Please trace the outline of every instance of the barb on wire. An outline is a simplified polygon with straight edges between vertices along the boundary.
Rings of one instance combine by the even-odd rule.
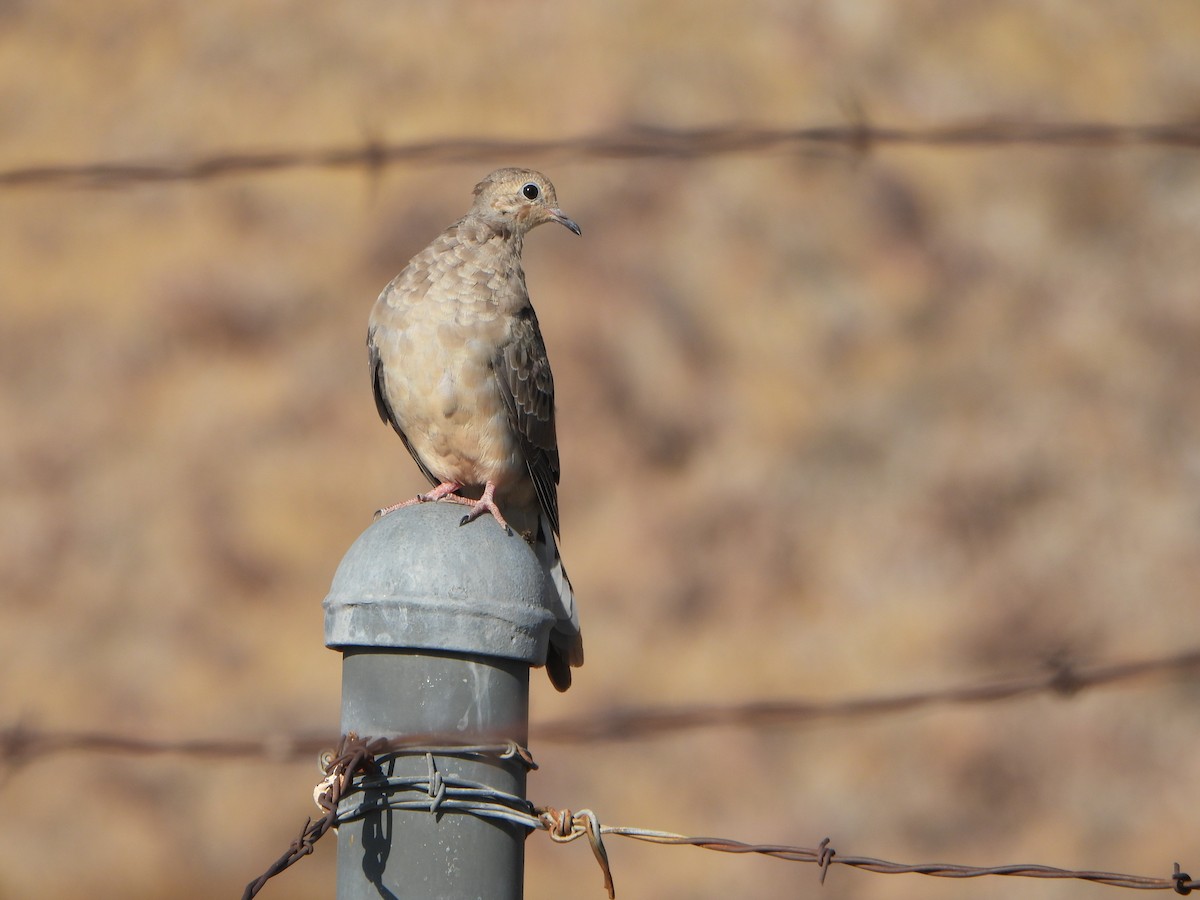
[[[669,733],[711,727],[759,728],[801,724],[824,720],[872,717],[940,705],[973,705],[1047,694],[1068,697],[1087,689],[1113,686],[1143,678],[1200,670],[1200,647],[1166,656],[1129,662],[1082,667],[1058,659],[1045,671],[1018,678],[924,691],[830,700],[778,700],[676,707],[617,709],[537,723],[531,727],[532,738],[545,743],[576,743],[641,739]],[[0,763],[11,768],[66,752],[107,753],[130,755],[175,755],[223,760],[260,759],[284,762],[309,759],[335,742],[331,737],[295,736],[271,736],[261,739],[162,739],[106,733],[41,730],[17,723],[0,729]],[[415,745],[436,745],[447,738],[443,735],[413,736]],[[489,736],[476,736],[485,743]]]
[[[609,900],[615,900],[615,888],[608,856],[602,840],[603,829],[594,813],[587,809],[574,813],[569,810],[556,810],[552,806],[537,810],[538,826],[547,831],[552,840],[558,843],[569,843],[583,836],[587,837],[594,856],[603,873],[605,889]]]
[[[141,183],[188,182],[299,169],[361,169],[374,176],[390,165],[442,164],[492,160],[503,157],[529,156],[591,160],[663,158],[692,159],[732,154],[787,152],[839,146],[860,154],[885,145],[974,148],[1021,145],[1051,147],[1082,147],[1157,146],[1194,149],[1200,146],[1200,122],[1125,124],[1094,122],[1039,123],[993,121],[925,127],[875,126],[864,121],[851,124],[782,129],[725,126],[702,129],[631,127],[621,131],[555,140],[509,140],[469,137],[394,144],[373,139],[358,144],[312,149],[285,149],[218,153],[189,160],[38,164],[0,170],[0,187],[122,187]]]

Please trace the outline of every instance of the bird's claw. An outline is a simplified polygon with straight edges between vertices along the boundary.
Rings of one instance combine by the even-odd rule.
[[[470,511],[460,520],[460,527],[478,518],[485,513],[490,513],[505,531],[506,535],[511,536],[513,532],[501,512],[494,499],[495,486],[489,480],[481,497],[477,501],[465,498],[455,498],[457,502],[462,502],[472,507]]]
[[[479,517],[486,512],[490,512],[493,517],[505,532],[507,536],[512,536],[513,532],[511,528],[503,517],[494,503],[483,504],[482,501],[475,501],[472,510],[461,518],[459,523],[460,527],[465,525]]]

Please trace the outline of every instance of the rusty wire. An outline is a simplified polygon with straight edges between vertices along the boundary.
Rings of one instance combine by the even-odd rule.
[[[1161,657],[1114,664],[1076,666],[1061,660],[1052,661],[1044,671],[1017,678],[914,692],[829,700],[764,700],[725,704],[608,710],[533,724],[529,732],[534,740],[549,744],[572,744],[641,739],[709,727],[757,728],[791,726],[826,720],[866,718],[941,705],[974,705],[1042,695],[1069,697],[1084,690],[1106,687],[1154,676],[1162,677],[1200,669],[1200,647]],[[215,760],[256,759],[281,762],[308,760],[336,742],[330,736],[280,735],[257,739],[222,738],[166,739],[116,733],[44,730],[15,723],[0,729],[0,764],[13,767],[66,752],[101,753],[128,755],[172,755]],[[421,735],[411,738],[416,744],[436,744],[444,735]]]
[[[344,170],[357,169],[376,174],[389,166],[475,162],[518,156],[577,160],[694,159],[734,154],[793,152],[838,148],[861,154],[882,146],[983,148],[1015,145],[1049,147],[1099,148],[1150,146],[1194,149],[1200,147],[1200,122],[1187,121],[1151,124],[1123,124],[1096,122],[1051,123],[988,121],[925,127],[875,126],[864,121],[849,124],[780,129],[729,126],[703,129],[680,129],[637,127],[573,138],[544,140],[511,140],[468,137],[401,143],[374,140],[324,148],[218,152],[190,159],[33,164],[0,170],[0,188],[34,187],[115,188],[138,184],[205,181],[220,178],[304,169]]]
[[[373,774],[378,771],[374,756],[387,748],[388,742],[384,739],[362,739],[352,732],[343,737],[336,752],[325,766],[326,777],[315,799],[324,813],[315,823],[309,817],[298,836],[284,853],[267,868],[259,877],[247,884],[241,900],[252,900],[270,879],[313,852],[315,843],[336,824],[339,801],[350,789],[357,774]]]

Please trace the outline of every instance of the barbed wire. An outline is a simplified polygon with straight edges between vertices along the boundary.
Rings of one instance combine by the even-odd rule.
[[[1113,664],[1077,666],[1062,657],[1048,660],[1045,671],[1018,678],[906,693],[873,695],[837,700],[775,700],[665,708],[613,709],[583,718],[567,718],[544,722],[531,727],[531,733],[541,741],[566,743],[638,739],[664,733],[718,726],[743,727],[763,727],[802,724],[824,719],[851,719],[897,713],[938,705],[976,705],[1039,695],[1072,696],[1084,690],[1114,685],[1151,676],[1161,676],[1200,669],[1200,649],[1191,649],[1167,656]]]
[[[543,826],[557,842],[567,842],[587,836],[604,873],[605,885],[610,900],[615,897],[612,876],[602,842],[603,835],[617,835],[651,843],[667,845],[688,845],[719,852],[763,855],[782,860],[817,864],[820,868],[820,882],[824,883],[831,865],[840,865],[880,874],[920,874],[933,877],[968,878],[999,876],[1086,881],[1116,887],[1143,890],[1172,890],[1181,894],[1189,894],[1200,885],[1175,862],[1170,877],[1146,876],[1090,870],[1073,870],[1050,866],[1025,864],[986,867],[945,863],[904,864],[871,857],[839,855],[826,838],[815,848],[773,844],[751,844],[721,837],[694,837],[668,832],[633,827],[600,825],[591,809],[573,813],[546,807],[538,810]]]
[[[1022,864],[987,867],[945,863],[899,863],[872,857],[840,855],[826,838],[815,848],[776,844],[752,844],[722,837],[701,837],[635,827],[602,825],[593,811],[536,807],[522,798],[438,770],[433,754],[456,756],[495,756],[501,759],[517,759],[527,768],[536,767],[530,752],[513,741],[497,744],[424,747],[410,739],[362,738],[353,733],[345,735],[325,763],[325,778],[318,784],[313,796],[324,815],[314,823],[310,818],[290,846],[263,874],[247,885],[242,900],[252,900],[270,879],[312,852],[315,844],[331,827],[384,810],[427,811],[435,816],[449,811],[503,820],[532,830],[544,830],[556,843],[568,843],[586,837],[603,874],[605,891],[611,900],[617,895],[604,837],[613,835],[661,845],[687,845],[718,852],[758,855],[819,865],[822,884],[834,864],[880,874],[917,874],[946,878],[973,878],[991,876],[1080,880],[1109,886],[1143,890],[1171,890],[1186,895],[1200,885],[1175,862],[1171,877],[1147,876],[1091,870],[1073,870],[1050,866]],[[428,767],[425,776],[383,777],[380,759],[399,754],[424,754]],[[343,800],[356,794],[364,798],[343,810]]]
[[[1187,121],[1151,124],[987,121],[923,127],[893,127],[861,123],[781,129],[730,126],[698,129],[636,127],[572,138],[544,140],[516,140],[469,137],[399,143],[371,140],[341,146],[218,152],[185,160],[99,161],[76,163],[43,163],[0,169],[0,188],[115,188],[147,183],[192,182],[301,169],[360,169],[375,173],[393,165],[448,164],[531,156],[573,160],[695,159],[734,154],[791,152],[837,148],[863,155],[878,147],[898,145],[939,148],[976,148],[1010,146],[1097,148],[1149,146],[1200,149],[1200,122]]]
[[[1140,679],[1175,675],[1200,669],[1200,647],[1160,657],[1091,666],[1077,666],[1061,659],[1051,660],[1044,671],[1021,677],[921,691],[829,700],[759,700],[740,703],[629,709],[616,708],[536,723],[529,728],[532,740],[549,744],[573,744],[642,739],[689,730],[716,727],[755,728],[794,726],[825,720],[866,718],[938,706],[983,704],[1043,695],[1070,697],[1082,691],[1124,684]],[[309,760],[336,742],[328,735],[273,735],[261,738],[158,738],[120,733],[39,729],[17,722],[0,729],[0,763],[12,768],[67,752],[149,756],[170,755],[213,760],[258,759],[276,762]],[[439,735],[416,735],[411,739],[435,744]]]

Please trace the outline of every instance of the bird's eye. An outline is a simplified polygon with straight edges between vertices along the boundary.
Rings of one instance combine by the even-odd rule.
[[[530,182],[525,184],[522,188],[522,192],[525,197],[530,200],[536,200],[539,196],[540,192],[538,186],[534,183]]]

